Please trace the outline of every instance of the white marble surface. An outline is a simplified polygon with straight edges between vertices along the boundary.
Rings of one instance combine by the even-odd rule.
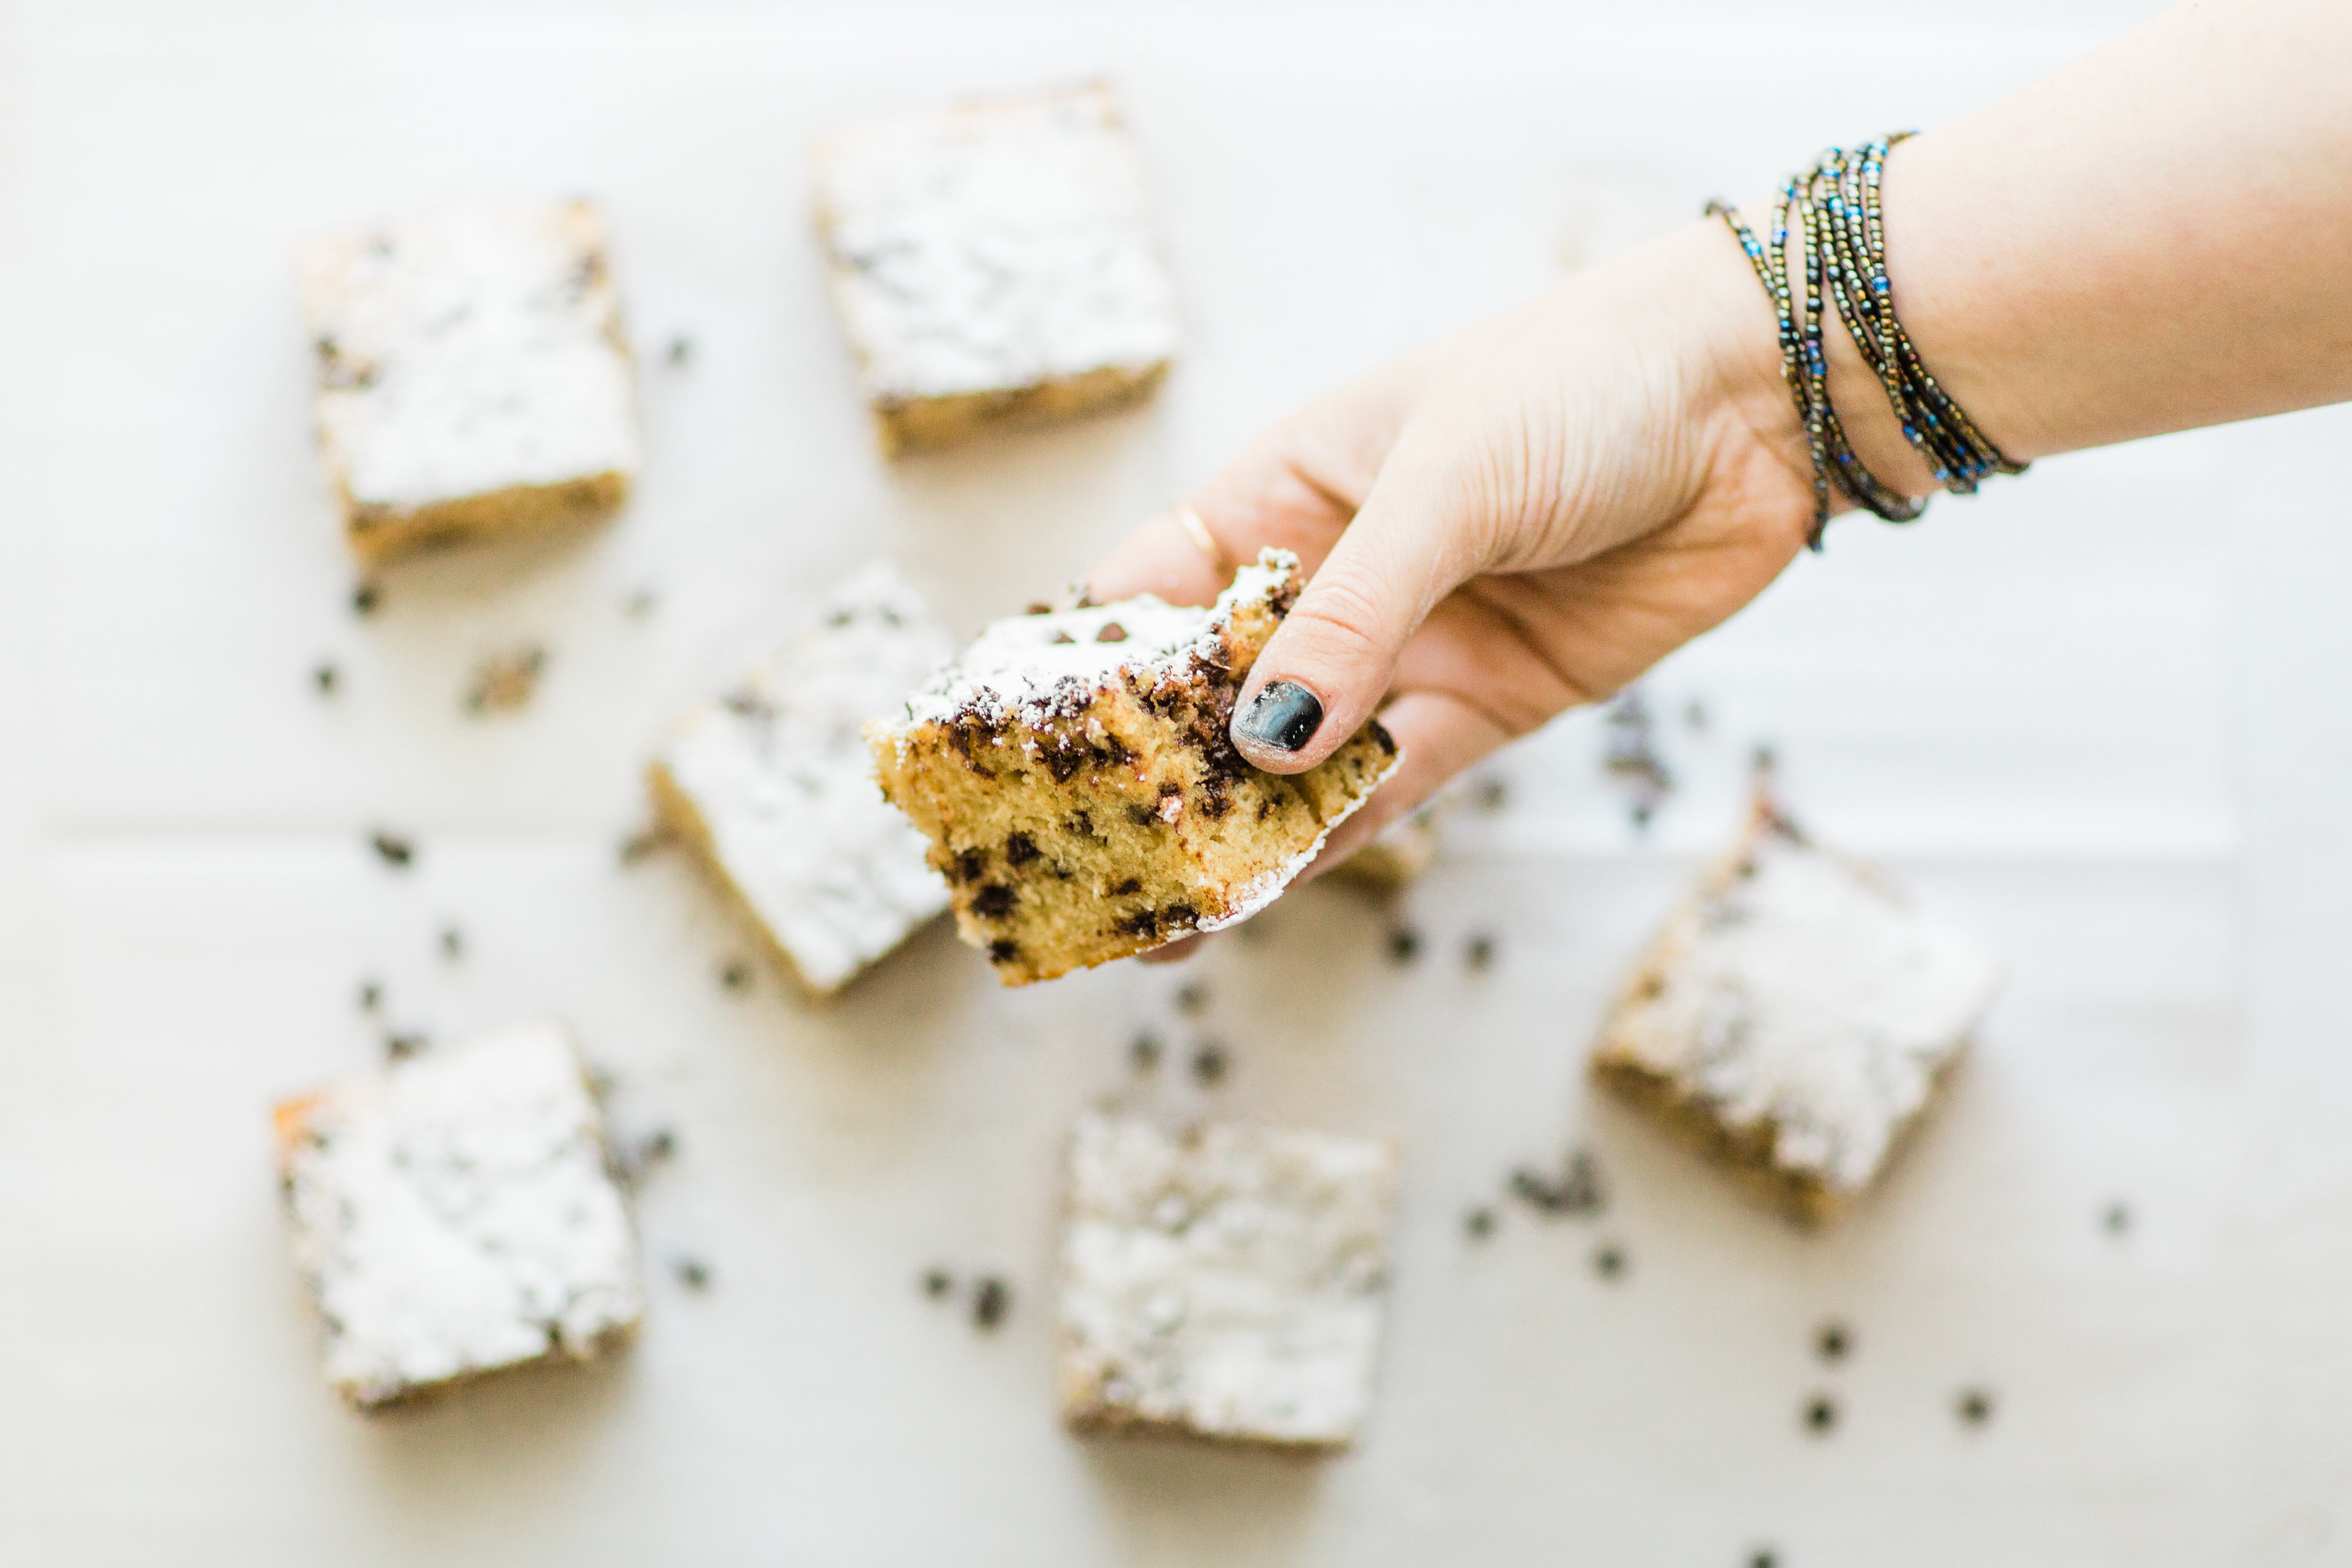
[[[751,943],[683,864],[615,865],[650,740],[855,563],[889,551],[962,630],[1036,596],[1290,401],[1380,354],[1540,288],[1592,223],[1759,184],[1829,138],[1945,117],[2082,48],[2150,5],[1877,5],[984,9],[0,2],[0,1563],[1545,1563],[1874,1564],[2296,1563],[2352,1554],[2352,1057],[2343,948],[2352,649],[2339,414],[2065,460],[1906,532],[1849,521],[1746,616],[1656,677],[1680,788],[1646,839],[1626,827],[1585,714],[1506,757],[1512,808],[1465,824],[1402,911],[1429,939],[1413,968],[1386,963],[1387,914],[1344,887],[1313,888],[1181,974],[1122,967],[1011,994],[940,929],[829,1009],[717,978]],[[444,1036],[552,1010],[616,1073],[615,1121],[681,1138],[641,1204],[656,1296],[642,1342],[613,1371],[529,1375],[372,1424],[326,1393],[275,1203],[266,1107],[375,1057],[383,1023]],[[1793,803],[1829,840],[1876,856],[2004,955],[2012,977],[1956,1095],[1884,1193],[1843,1229],[1800,1237],[1579,1083],[1578,1058],[1609,991],[1696,862],[1731,830],[1745,747],[1777,741]],[[1107,70],[1123,85],[1163,194],[1191,346],[1162,395],[1140,412],[886,468],[873,455],[804,216],[808,135],[853,116]],[[605,202],[643,378],[648,457],[639,498],[614,526],[556,546],[403,569],[364,623],[311,447],[288,247],[302,232],[452,197],[582,191]],[[1379,1406],[1360,1452],[1330,1464],[1072,1441],[1054,1423],[1046,1305],[1061,1138],[1076,1108],[1108,1094],[1400,1139],[1406,1194]],[[1483,1245],[1460,1226],[1511,1163],[1593,1145],[1615,1197],[1602,1220],[1543,1222],[1515,1206]],[[510,719],[459,710],[477,658],[531,638],[553,650],[537,701]],[[1139,1026],[1230,1047],[1223,1087],[1132,1079],[1125,1047]],[[915,1288],[930,1264],[1009,1276],[1012,1318],[985,1336]],[[393,874],[364,846],[379,824],[416,836],[416,865]],[[1852,1324],[1857,1353],[1826,1368],[1808,1342],[1826,1317]],[[1999,1402],[1985,1430],[1963,1429],[1950,1401],[1979,1384]],[[1815,1390],[1843,1402],[1832,1436],[1800,1429]],[[666,1272],[688,1253],[716,1272],[700,1296]],[[1820,97],[1784,88],[1826,38]],[[1495,969],[1468,973],[1460,944],[1496,932]],[[364,976],[388,987],[381,1023],[353,1005]],[[1590,1266],[1603,1241],[1631,1259],[1614,1284]],[[1196,1020],[1171,1005],[1187,977],[1210,992]]]

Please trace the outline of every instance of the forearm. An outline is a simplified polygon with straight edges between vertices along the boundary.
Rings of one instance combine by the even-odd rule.
[[[1899,146],[1888,161],[1884,189],[1887,263],[1897,310],[1924,360],[1994,442],[2021,459],[2352,398],[2352,6],[2342,0],[2193,0],[2003,101]],[[1930,488],[1925,466],[1903,446],[1883,395],[1843,331],[1829,328],[1832,396],[1859,454],[1885,480],[1919,494]]]

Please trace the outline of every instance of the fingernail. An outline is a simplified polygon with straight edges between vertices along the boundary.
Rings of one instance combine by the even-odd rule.
[[[1297,752],[1313,737],[1322,721],[1324,710],[1318,699],[1304,686],[1293,681],[1276,681],[1262,689],[1246,710],[1235,719],[1234,728],[1238,738],[1286,752]]]

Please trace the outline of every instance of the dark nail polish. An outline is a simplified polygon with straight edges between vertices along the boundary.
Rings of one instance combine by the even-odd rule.
[[[1322,721],[1324,711],[1319,700],[1305,687],[1293,681],[1276,681],[1265,687],[1235,721],[1234,730],[1240,738],[1285,752],[1297,752],[1312,738]]]

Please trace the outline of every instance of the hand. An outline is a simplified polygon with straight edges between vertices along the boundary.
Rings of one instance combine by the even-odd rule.
[[[1376,710],[1405,750],[1402,769],[1328,844],[1318,867],[1337,863],[1464,768],[1572,706],[1604,698],[1754,598],[1801,548],[1813,520],[1810,459],[1783,381],[1770,306],[1727,230],[1706,222],[1579,276],[1533,302],[1378,370],[1281,420],[1191,499],[1227,563],[1252,560],[1265,544],[1295,551],[1310,580],[1257,661],[1235,708],[1234,741],[1253,763],[1274,773],[1297,773],[1319,763]],[[1145,525],[1088,574],[1091,592],[1102,601],[1150,591],[1175,603],[1207,604],[1226,583],[1171,515]],[[1296,683],[1320,704],[1321,721],[1291,750],[1249,731],[1255,698],[1275,682]]]

